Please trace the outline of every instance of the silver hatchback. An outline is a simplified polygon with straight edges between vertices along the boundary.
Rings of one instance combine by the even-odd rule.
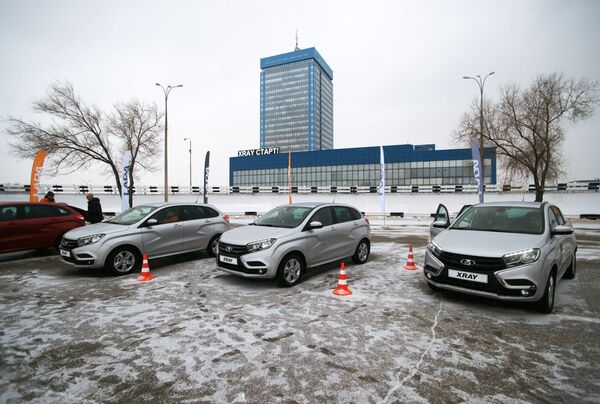
[[[118,275],[123,275],[138,270],[141,266],[143,253],[147,253],[150,258],[158,258],[177,254],[200,251],[205,251],[212,256],[216,255],[218,243],[221,234],[230,229],[228,217],[212,205],[192,203],[159,203],[134,207],[109,220],[69,231],[63,236],[59,251],[64,261],[77,267],[96,268],[105,268]]]
[[[550,313],[553,309],[556,284],[562,278],[574,278],[576,270],[576,256],[577,246],[572,226],[567,223],[558,207],[548,203],[502,202],[480,204],[468,207],[451,225],[447,209],[441,204],[432,227],[432,238],[427,247],[424,271],[427,282],[434,289],[444,289],[507,301],[535,302],[542,312]]]
[[[240,276],[252,278],[276,278],[282,286],[292,286],[298,283],[306,269],[350,257],[358,264],[363,264],[368,260],[370,249],[370,222],[356,209],[348,205],[319,203],[306,203],[280,206],[266,213],[251,225],[233,229],[223,234],[219,243],[217,263],[224,271]]]

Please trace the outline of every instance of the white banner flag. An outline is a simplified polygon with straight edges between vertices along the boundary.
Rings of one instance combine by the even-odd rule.
[[[132,156],[130,150],[126,150],[124,154],[122,159],[121,168],[121,207],[122,211],[129,209],[129,194],[130,190],[129,181],[129,170],[131,163]]]
[[[381,213],[385,215],[385,169],[384,154],[384,150],[382,146],[380,146],[380,174],[379,197],[379,201],[380,209]]]

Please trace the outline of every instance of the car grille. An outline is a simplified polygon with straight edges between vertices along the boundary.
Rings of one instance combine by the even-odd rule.
[[[60,244],[60,248],[67,250],[70,250],[78,247],[78,243],[77,240],[72,240],[64,238],[63,238]]]
[[[246,246],[242,246],[230,244],[219,242],[219,253],[221,254],[233,256],[240,256],[248,253],[249,252]]]
[[[447,268],[468,270],[483,271],[483,272],[500,270],[506,268],[503,258],[498,258],[482,257],[450,253],[443,251],[438,258]],[[474,265],[466,265],[461,262],[463,260],[469,260],[474,261]]]

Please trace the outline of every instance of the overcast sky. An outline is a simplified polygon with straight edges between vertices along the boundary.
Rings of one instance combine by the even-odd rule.
[[[435,143],[438,149],[457,147],[450,137],[465,110],[478,93],[477,85],[460,77],[496,71],[486,84],[486,96],[495,100],[499,86],[512,81],[526,86],[537,73],[559,71],[571,77],[600,80],[600,2],[596,1],[290,1],[40,1],[4,0],[0,2],[0,118],[15,116],[38,121],[30,102],[44,96],[51,81],[68,79],[85,101],[108,110],[116,102],[137,98],[163,106],[162,92],[154,83],[185,85],[173,91],[169,99],[169,168],[171,185],[188,184],[188,154],[184,136],[193,138],[194,185],[201,182],[200,172],[206,150],[211,150],[211,185],[228,185],[229,158],[239,150],[259,147],[259,86],[260,58],[292,51],[297,28],[300,48],[315,46],[334,71],[334,143],[336,148],[411,143]],[[600,110],[592,118],[569,129],[565,152],[569,179],[599,178]],[[0,183],[28,183],[32,163],[12,156],[5,133],[0,136]],[[88,174],[46,178],[43,183],[80,184],[100,184],[113,182],[96,168]],[[149,186],[162,184],[162,163],[159,172],[143,175],[141,182]]]

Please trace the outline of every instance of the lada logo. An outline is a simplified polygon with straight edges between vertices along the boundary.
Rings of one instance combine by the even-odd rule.
[[[225,247],[224,247],[227,252],[232,252],[233,249],[231,248],[233,247],[227,246]]]
[[[462,264],[466,266],[473,266],[477,263],[473,260],[469,259],[463,259],[459,262]]]

